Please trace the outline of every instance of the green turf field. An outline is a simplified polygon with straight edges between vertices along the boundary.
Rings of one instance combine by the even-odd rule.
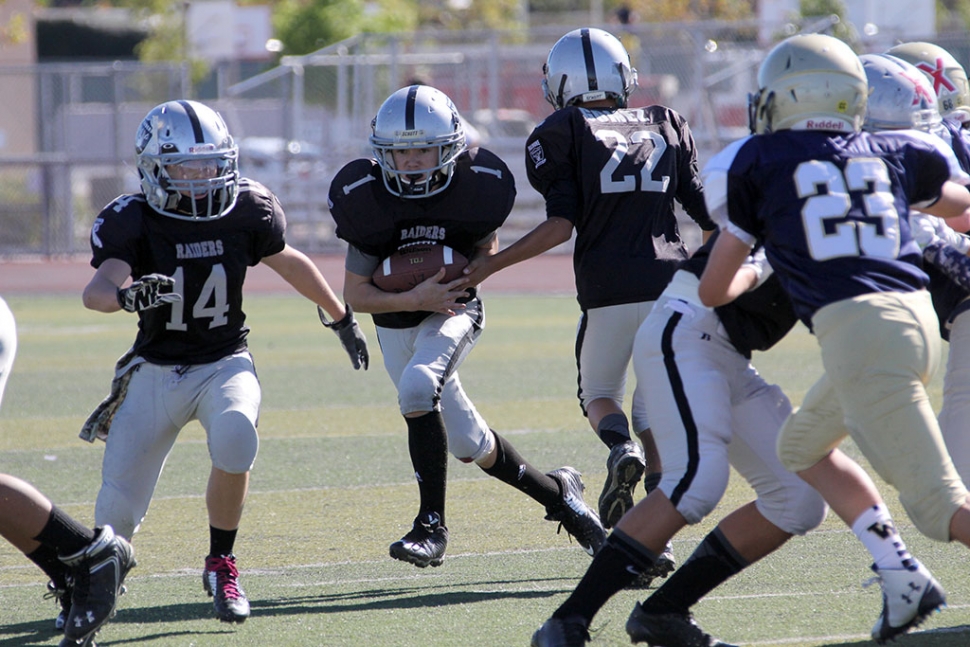
[[[470,465],[450,461],[448,522],[451,536],[446,561],[440,568],[422,570],[388,558],[387,546],[408,530],[418,501],[407,452],[406,435],[368,316],[360,317],[371,344],[372,366],[368,372],[353,372],[334,335],[320,327],[313,307],[299,298],[259,295],[247,297],[253,354],[263,386],[260,451],[236,551],[253,615],[243,626],[216,622],[199,577],[208,542],[203,493],[209,469],[204,434],[195,424],[184,431],[166,467],[144,525],[133,541],[139,565],[131,573],[118,615],[99,635],[99,645],[191,646],[300,645],[355,646],[522,646],[574,587],[590,559],[549,521],[536,503]],[[19,325],[19,351],[0,415],[0,470],[28,479],[78,519],[91,524],[103,444],[90,445],[76,438],[82,421],[107,392],[114,360],[126,350],[136,332],[133,315],[103,315],[85,311],[78,297],[9,297]],[[542,470],[569,464],[584,472],[587,501],[594,505],[605,476],[606,451],[589,429],[575,401],[575,368],[572,351],[577,305],[571,297],[490,296],[486,333],[461,372],[464,386],[492,427],[509,437],[523,455]],[[879,587],[862,588],[869,575],[867,553],[833,514],[821,527],[725,584],[695,608],[697,619],[706,630],[729,642],[747,645],[844,646],[864,644],[881,606]],[[935,573],[949,593],[949,607],[897,644],[906,647],[954,647],[970,645],[970,561],[966,548],[927,541],[909,524],[888,487],[884,490],[908,545]],[[52,626],[57,604],[44,598],[44,575],[8,544],[0,541],[0,646],[57,645]],[[779,348],[754,358],[756,366],[798,402],[819,371],[815,342],[800,326]],[[629,645],[623,624],[642,591],[623,591],[610,601],[593,622],[593,645]],[[681,562],[721,515],[752,495],[736,475],[725,499],[710,521],[682,532],[673,543]]]

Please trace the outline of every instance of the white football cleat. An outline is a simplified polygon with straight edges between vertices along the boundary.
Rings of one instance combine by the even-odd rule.
[[[871,633],[873,639],[879,644],[883,644],[906,632],[922,623],[926,617],[946,604],[945,592],[929,571],[918,560],[912,559],[910,567],[901,569],[882,569],[872,566],[878,577],[866,583],[870,584],[874,581],[878,581],[882,589],[883,599],[883,609]]]

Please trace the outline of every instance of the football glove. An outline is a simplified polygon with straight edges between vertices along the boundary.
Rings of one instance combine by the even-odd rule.
[[[748,291],[752,291],[764,284],[773,273],[773,269],[767,260],[765,249],[762,245],[754,252],[747,257],[741,267],[747,267],[753,270],[757,277],[755,284]]]
[[[119,288],[117,292],[117,299],[122,309],[128,312],[138,312],[159,307],[165,304],[181,301],[181,295],[172,291],[176,280],[166,275],[156,273],[144,276],[134,281],[127,288]]]
[[[346,313],[344,317],[338,321],[329,321],[323,308],[318,305],[318,313],[321,323],[326,327],[333,330],[337,335],[341,344],[348,354],[354,369],[358,370],[362,367],[367,370],[369,363],[369,356],[366,339],[353,315],[353,311],[349,305],[345,305]]]

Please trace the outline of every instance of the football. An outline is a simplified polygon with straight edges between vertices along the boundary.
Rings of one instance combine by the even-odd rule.
[[[462,270],[468,265],[468,260],[460,253],[447,246],[434,244],[417,244],[403,247],[383,260],[374,273],[372,279],[375,285],[383,291],[400,293],[407,291],[431,277],[442,267],[446,267],[446,273],[441,282],[449,282],[462,276]]]

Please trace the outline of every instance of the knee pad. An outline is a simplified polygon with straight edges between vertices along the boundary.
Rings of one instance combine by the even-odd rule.
[[[440,398],[440,386],[437,375],[425,366],[410,366],[403,372],[397,385],[399,406],[402,414],[406,414],[417,411],[429,411],[438,410]]]
[[[674,474],[665,467],[659,487],[671,501],[689,524],[697,524],[709,515],[719,503],[726,489],[730,473],[730,468],[727,461],[710,460],[704,463],[697,469],[688,488],[684,491],[673,495],[680,488],[685,472],[678,470]]]
[[[476,462],[490,455],[496,446],[496,441],[494,435],[490,429],[486,428],[482,431],[476,429],[474,434],[463,433],[453,438],[449,430],[448,444],[450,452],[459,460],[464,463]]]
[[[793,476],[793,480],[779,487],[773,492],[763,495],[759,494],[756,505],[760,513],[769,521],[782,530],[793,535],[804,535],[819,526],[826,517],[828,508],[823,498],[812,487]]]
[[[911,520],[919,531],[928,538],[938,541],[947,542],[951,541],[950,532],[950,524],[953,516],[966,500],[967,492],[960,481],[933,489],[921,495],[900,491],[899,499]]]
[[[228,411],[216,417],[207,433],[210,457],[214,467],[231,474],[241,474],[251,470],[258,452],[258,436],[254,421],[239,411]]]
[[[794,473],[807,469],[829,454],[842,440],[848,434],[841,413],[819,412],[802,409],[796,409],[786,420],[779,433],[776,448],[779,459],[785,468]]]

